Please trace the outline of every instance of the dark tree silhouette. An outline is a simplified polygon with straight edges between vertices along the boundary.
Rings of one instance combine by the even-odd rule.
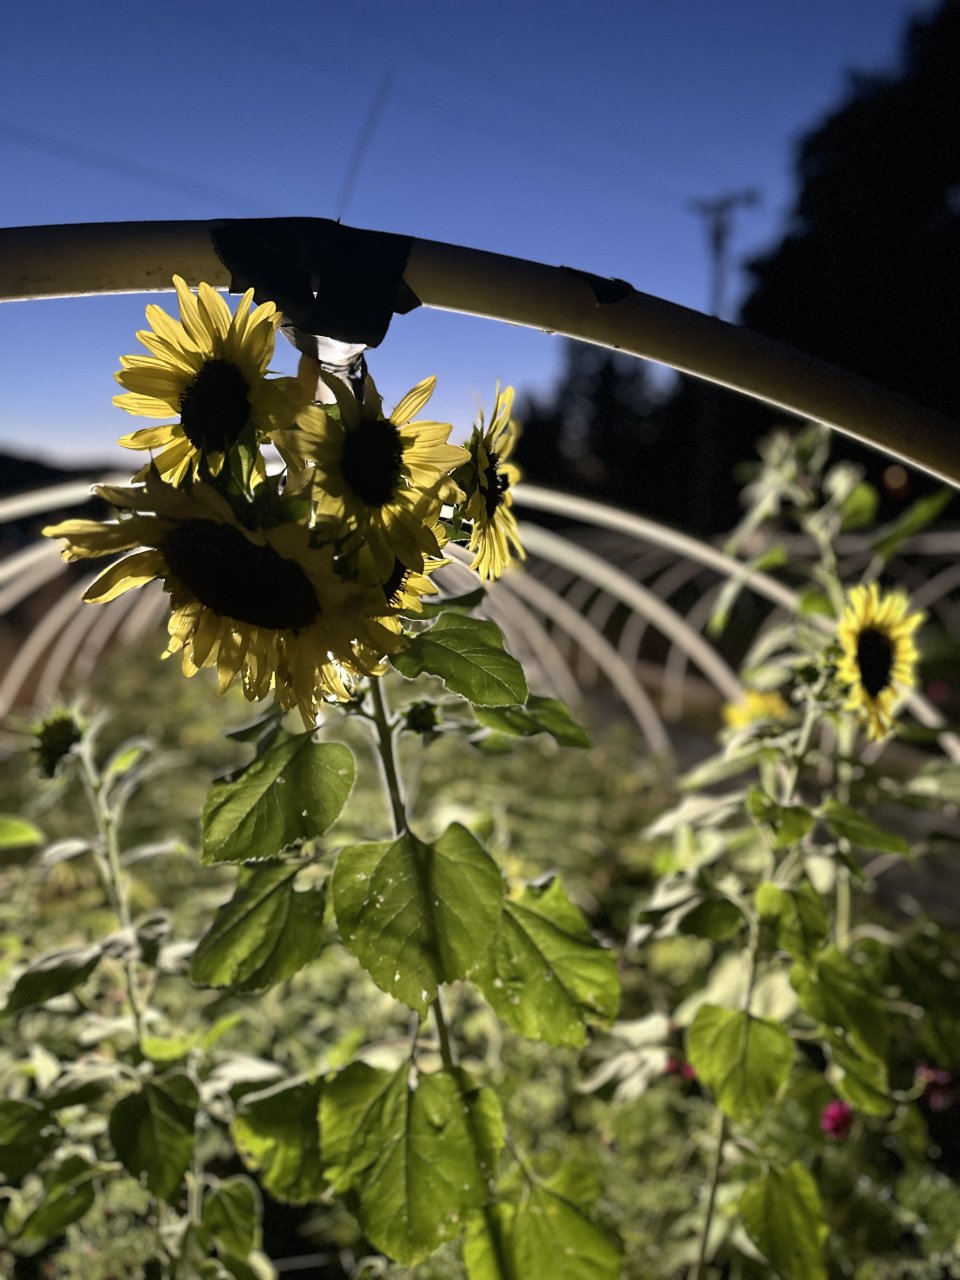
[[[960,419],[960,381],[956,371],[960,336],[960,2],[947,0],[937,12],[913,22],[905,41],[902,72],[895,78],[853,76],[848,101],[800,143],[797,166],[800,190],[786,236],[777,250],[747,265],[755,282],[740,315],[746,325],[869,377]]]
[[[843,104],[798,143],[798,195],[780,246],[746,266],[753,283],[739,315],[744,325],[874,380],[960,420],[960,0],[946,0],[939,9],[909,25],[898,75],[852,75]],[[552,401],[519,406],[528,424],[520,458],[532,480],[581,490],[703,534],[728,529],[738,514],[732,475],[737,462],[754,458],[756,440],[785,416],[744,397],[682,377],[666,403],[652,399],[643,364],[571,343],[566,369]],[[889,459],[845,437],[836,443],[835,454],[860,462],[879,488]],[[884,493],[884,517],[931,485],[915,472],[906,485]]]

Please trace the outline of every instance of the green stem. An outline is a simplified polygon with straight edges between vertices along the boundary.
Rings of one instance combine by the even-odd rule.
[[[103,854],[96,859],[107,897],[118,918],[122,930],[126,933],[132,932],[132,923],[126,889],[126,880],[121,863],[117,818],[104,796],[103,783],[87,748],[80,752],[83,771],[83,783],[102,843]],[[127,996],[133,1019],[138,1048],[142,1045],[144,1010],[140,995],[136,959],[131,955],[126,955],[123,966]]]
[[[689,1273],[689,1280],[701,1280],[706,1260],[710,1231],[714,1214],[721,1169],[723,1148],[727,1137],[727,1116],[720,1112],[720,1124],[709,1175],[708,1196],[704,1221],[701,1233],[697,1258]]]
[[[441,1058],[446,1069],[451,1070],[455,1068],[448,1031],[442,1009],[439,991],[431,1005],[436,1022]]]
[[[372,720],[377,733],[378,759],[389,798],[395,833],[398,837],[409,830],[394,748],[395,724],[390,720],[387,705],[378,678],[373,678],[370,683],[370,692],[373,709]]]

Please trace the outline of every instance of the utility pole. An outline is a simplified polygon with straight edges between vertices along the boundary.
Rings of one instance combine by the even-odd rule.
[[[733,224],[733,213],[739,207],[753,206],[759,202],[759,192],[750,189],[726,194],[711,200],[707,199],[691,200],[689,206],[691,210],[704,218],[707,228],[711,267],[710,313],[719,318],[723,317],[725,284],[729,265],[729,242]]]

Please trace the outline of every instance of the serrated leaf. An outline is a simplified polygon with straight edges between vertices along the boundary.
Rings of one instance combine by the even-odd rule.
[[[417,635],[403,652],[391,658],[392,665],[404,676],[411,679],[421,674],[439,676],[449,688],[477,706],[505,706],[525,703],[527,696],[526,680],[519,662],[505,651],[502,633],[495,623],[456,613],[443,613],[431,628]]]
[[[34,823],[15,815],[0,815],[0,851],[31,848],[41,845],[45,839],[43,832]]]
[[[19,1182],[23,1176],[37,1167],[57,1144],[60,1135],[58,1129],[50,1123],[50,1119],[43,1106],[32,1100],[0,1099],[0,1174],[4,1174],[4,1180],[12,1183]]]
[[[50,953],[31,964],[18,978],[8,997],[4,1013],[11,1014],[28,1007],[67,993],[79,986],[95,969],[102,956],[102,947],[95,944],[85,947],[76,947]]]
[[[827,1234],[819,1194],[813,1177],[801,1163],[795,1162],[782,1171],[772,1167],[764,1176],[747,1185],[740,1202],[740,1216],[749,1237],[768,1261],[780,1280],[826,1280],[827,1274],[823,1254],[823,1244]]]
[[[326,1087],[321,1105],[322,1154],[333,1188],[352,1194],[363,1230],[377,1247],[404,1265],[413,1265],[445,1240],[459,1236],[466,1213],[484,1203],[504,1134],[498,1099],[490,1090],[475,1088],[461,1070],[412,1077],[407,1063],[396,1072],[381,1071],[357,1062],[338,1074]]]
[[[794,964],[790,977],[803,1010],[829,1027],[842,1030],[859,1052],[881,1060],[885,1058],[889,1037],[889,1017],[882,1001],[872,991],[872,977],[848,955],[831,946],[818,956],[814,964]]]
[[[469,1280],[584,1280],[617,1280],[621,1270],[621,1246],[616,1237],[593,1223],[580,1207],[544,1186],[527,1183],[516,1204],[501,1202],[483,1213],[472,1216],[464,1243],[464,1260]]]
[[[621,996],[615,956],[596,942],[580,910],[569,900],[558,878],[545,883],[526,886],[518,898],[505,901],[497,938],[470,975],[501,1020],[525,1036],[551,1044],[581,1046],[586,1042],[586,1029],[590,1023],[608,1027],[615,1017]]]
[[[198,1101],[197,1089],[183,1072],[174,1072],[153,1081],[147,1081],[139,1091],[120,1100],[112,1110],[108,1125],[110,1139],[118,1158],[127,1170],[136,1177],[144,1175],[148,1188],[159,1198],[169,1202],[174,1198],[192,1158],[194,1143],[194,1119]]]
[[[243,1258],[260,1245],[262,1204],[258,1188],[252,1180],[242,1175],[236,1175],[219,1182],[204,1198],[202,1210],[202,1222],[216,1240],[220,1252]]]
[[[213,783],[203,809],[203,861],[208,862],[238,861],[270,859],[296,843],[322,835],[339,816],[352,788],[355,774],[354,758],[348,748],[338,743],[314,743],[312,733],[293,735],[282,734],[275,743],[232,780]]]
[[[816,818],[812,811],[801,805],[785,806],[775,803],[760,787],[750,787],[746,797],[746,807],[755,819],[769,827],[773,835],[773,847],[778,849],[787,847],[801,840],[815,826]]]
[[[952,490],[945,487],[930,495],[923,497],[913,504],[892,523],[877,532],[873,541],[873,550],[887,561],[908,538],[921,531],[936,519],[950,502],[953,496]]]
[[[805,881],[796,889],[784,889],[769,882],[759,885],[755,895],[756,908],[760,918],[774,925],[778,945],[797,959],[809,960],[814,958],[825,940],[829,931],[829,914],[825,903],[810,883]]]
[[[465,977],[495,936],[502,908],[503,880],[495,862],[466,828],[454,823],[431,845],[408,833],[395,840],[345,847],[339,855],[332,881],[333,901],[342,941],[382,989],[424,1014],[442,983]]]
[[[890,1094],[887,1068],[885,1063],[874,1058],[864,1057],[840,1037],[826,1032],[824,1038],[829,1046],[831,1059],[839,1073],[836,1080],[837,1093],[859,1112],[873,1115],[888,1116],[894,1111],[896,1105]]]
[[[793,1058],[793,1044],[787,1032],[778,1022],[706,1004],[701,1007],[688,1031],[686,1042],[687,1054],[700,1079],[713,1094],[718,1107],[734,1121],[758,1118],[775,1099],[788,1079]]]
[[[237,1150],[247,1168],[258,1173],[261,1184],[270,1195],[284,1203],[307,1204],[320,1198],[326,1186],[320,1160],[320,1139],[318,1117],[322,1084],[318,1081],[283,1082],[245,1096],[230,1127]]]
[[[478,707],[474,710],[479,723],[496,732],[512,736],[526,737],[546,732],[564,747],[589,748],[591,743],[584,729],[574,720],[566,706],[560,700],[529,694],[524,706]]]
[[[700,937],[715,941],[728,939],[738,932],[745,922],[743,914],[734,903],[724,897],[712,897],[699,903],[681,917],[677,925],[678,932],[684,935]]]
[[[437,600],[424,600],[416,616],[428,617],[435,616],[449,610],[471,610],[481,603],[486,594],[486,590],[481,586],[460,595],[443,597]]]
[[[193,982],[214,987],[230,987],[238,991],[260,990],[287,979],[320,954],[326,942],[323,926],[325,895],[324,886],[296,892],[293,882],[301,868],[284,863],[270,863],[241,871],[233,898],[218,910],[210,928],[199,943],[193,957],[190,974]]]
[[[90,1163],[81,1155],[72,1155],[44,1176],[44,1198],[40,1205],[29,1214],[16,1233],[18,1241],[31,1246],[39,1245],[59,1234],[69,1225],[83,1217],[93,1205],[96,1195],[94,1181],[106,1171],[104,1166]]]
[[[866,848],[908,855],[911,851],[910,843],[901,837],[883,831],[860,812],[831,798],[827,800],[822,812],[823,818],[838,837],[846,839],[853,844]]]

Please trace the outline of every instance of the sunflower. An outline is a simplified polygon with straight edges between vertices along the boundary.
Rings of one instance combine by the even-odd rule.
[[[179,413],[179,421],[135,431],[122,437],[119,443],[131,449],[160,449],[153,462],[160,476],[177,485],[188,476],[196,478],[202,459],[213,476],[220,472],[229,453],[244,444],[254,453],[257,441],[291,422],[306,398],[296,378],[265,378],[281,316],[271,301],[250,310],[254,292],[245,293],[232,317],[224,299],[207,284],[201,283],[195,296],[181,277],[173,276],[182,314],[180,323],[155,304],[146,307],[146,317],[152,328],[136,335],[152,355],[123,356],[116,379],[127,391],[113,398],[116,405],[135,415],[164,418]],[[137,478],[146,478],[146,468]]]
[[[277,444],[288,463],[296,468],[312,464],[316,521],[354,530],[366,541],[379,581],[387,581],[397,560],[416,573],[422,573],[426,558],[440,554],[434,527],[443,501],[458,495],[449,473],[467,459],[464,448],[447,444],[451,424],[415,419],[435,389],[436,378],[426,378],[405,395],[388,418],[383,414],[382,401],[371,377],[366,377],[362,402],[335,376],[323,379],[336,397],[336,406],[310,405],[299,414],[293,428],[277,435]]]
[[[279,704],[286,709],[298,706],[307,724],[314,722],[320,698],[348,699],[353,677],[376,674],[383,654],[396,652],[404,642],[400,627],[379,590],[341,580],[336,570],[332,547],[312,547],[310,527],[303,521],[288,518],[265,528],[248,527],[255,505],[248,503],[240,514],[249,518],[246,525],[223,496],[205,482],[174,488],[152,471],[144,487],[99,486],[96,493],[126,513],[117,521],[68,520],[43,532],[67,540],[62,554],[67,560],[130,552],[107,568],[85,592],[87,602],[104,603],[130,589],[160,578],[172,601],[167,655],[180,651],[183,672],[190,677],[203,667],[217,667],[221,694],[239,677],[247,699],[263,699],[272,688]]]
[[[752,689],[745,689],[742,696],[737,702],[725,703],[722,709],[723,721],[728,728],[741,729],[764,720],[783,721],[787,719],[790,713],[790,706],[778,691],[763,691]]]
[[[514,557],[525,558],[512,508],[513,500],[511,488],[520,481],[520,470],[510,461],[519,433],[519,426],[510,416],[514,395],[512,386],[501,391],[498,384],[493,415],[489,427],[485,429],[482,411],[468,443],[470,462],[456,476],[468,496],[462,514],[473,523],[468,549],[477,553],[470,566],[485,580],[498,579]]]
[[[836,633],[843,653],[837,665],[838,678],[847,686],[849,695],[844,709],[856,711],[870,738],[880,740],[892,729],[893,717],[900,690],[912,688],[916,682],[916,662],[919,656],[912,637],[924,618],[921,613],[908,614],[909,602],[904,592],[896,591],[881,595],[874,582],[868,586],[856,586],[850,592]]]

